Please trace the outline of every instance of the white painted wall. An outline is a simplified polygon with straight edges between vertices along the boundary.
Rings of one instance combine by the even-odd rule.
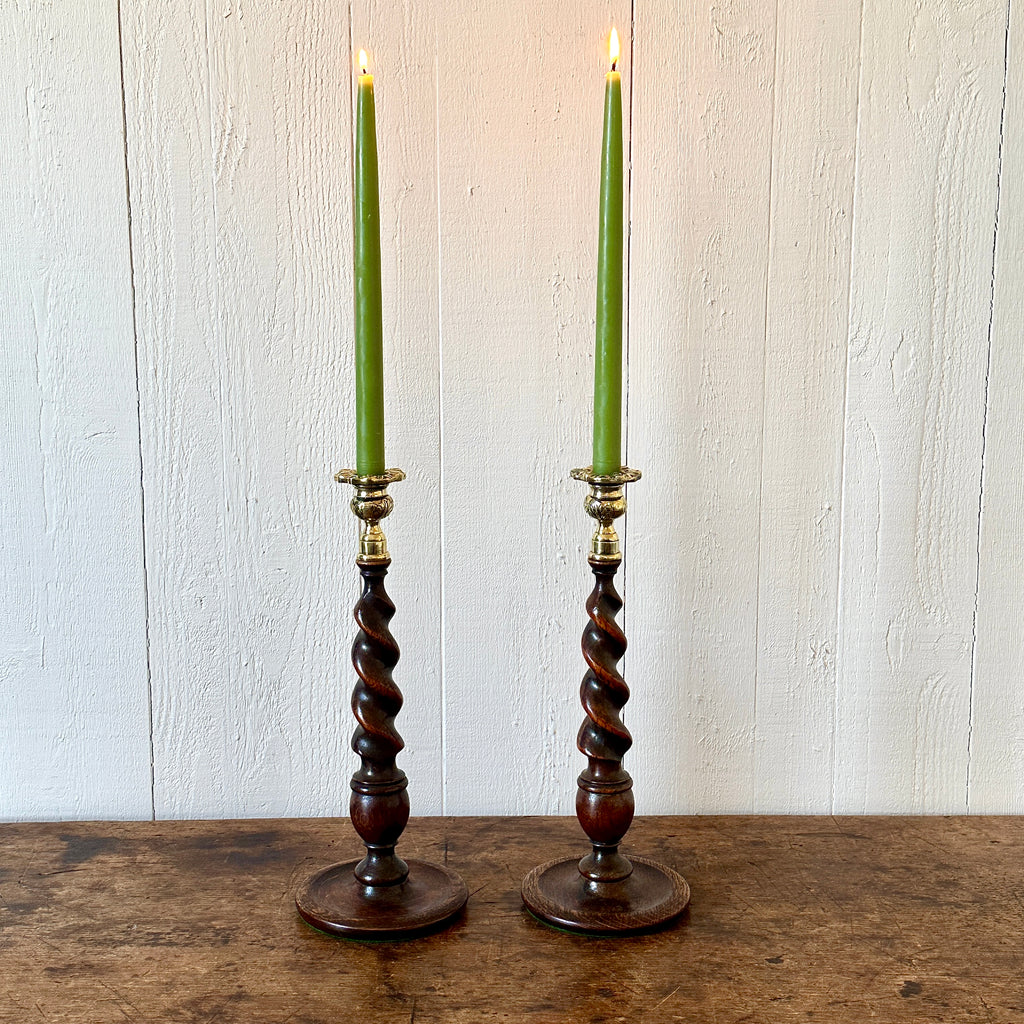
[[[0,15],[0,318],[4,485],[0,490],[0,818],[262,816],[343,813],[348,799],[354,522],[331,472],[353,460],[349,53],[360,44],[373,51],[380,131],[389,461],[408,471],[389,525],[406,751],[414,813],[571,813],[581,757],[574,749],[589,524],[568,471],[589,458],[598,149],[606,31],[620,26],[631,141],[627,459],[646,475],[630,492],[624,580],[634,772],[639,812],[1024,812],[1024,793],[1022,352],[1024,273],[1024,3],[1020,0],[776,0],[524,0],[520,3],[281,0],[272,4],[39,0]]]

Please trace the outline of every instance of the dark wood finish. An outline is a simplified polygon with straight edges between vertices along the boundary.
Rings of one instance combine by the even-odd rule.
[[[586,604],[589,620],[582,637],[582,649],[588,668],[581,685],[580,697],[586,716],[578,734],[577,747],[588,758],[588,766],[579,777],[576,804],[577,817],[592,846],[591,852],[577,862],[555,861],[535,868],[523,881],[522,896],[527,907],[539,918],[560,927],[598,934],[643,931],[672,920],[684,911],[691,895],[687,883],[677,872],[648,860],[634,864],[618,851],[634,817],[633,781],[621,762],[633,741],[620,715],[630,692],[617,666],[627,648],[626,638],[615,618],[623,603],[613,583],[621,561],[589,559],[596,582]]]
[[[352,650],[352,662],[358,678],[352,694],[352,709],[357,722],[351,745],[362,761],[351,780],[350,818],[367,851],[362,861],[329,866],[306,881],[296,893],[296,907],[306,922],[327,932],[356,937],[414,934],[440,925],[460,912],[468,897],[468,890],[456,873],[436,865],[417,863],[415,877],[410,877],[410,866],[396,852],[396,845],[407,824],[410,812],[407,776],[396,764],[396,757],[405,745],[394,724],[404,699],[391,674],[401,654],[388,626],[396,610],[383,585],[391,561],[358,562],[363,590],[353,612],[358,629]]]
[[[679,874],[666,866],[635,855],[628,861],[629,870],[622,878],[609,881],[594,882],[582,874],[581,863],[577,858],[553,861],[534,870],[524,880],[522,893],[525,904],[536,917],[560,928],[598,935],[607,935],[636,933],[659,927],[685,910],[690,898],[690,887]]]
[[[617,667],[626,650],[626,638],[615,618],[623,603],[614,586],[614,578],[620,563],[590,563],[596,582],[586,602],[588,621],[582,636],[582,652],[588,667],[581,684],[580,697],[586,716],[577,736],[577,748],[588,758],[588,767],[579,775],[576,802],[577,818],[592,844],[592,851],[580,862],[579,873],[592,882],[615,882],[626,878],[632,870],[630,862],[618,852],[618,847],[629,828],[634,816],[633,780],[622,766],[622,758],[632,745],[632,737],[619,716],[629,697],[629,690]]]
[[[403,697],[391,674],[400,656],[399,648],[389,629],[389,624],[395,613],[395,607],[385,590],[384,581],[390,562],[359,566],[363,590],[353,612],[358,629],[352,648],[352,663],[358,678],[353,690],[351,704],[357,723],[351,743],[352,750],[361,758],[361,765],[351,779],[350,817],[367,850],[366,857],[355,867],[355,876],[366,886],[389,886],[405,881],[409,868],[394,850],[406,825],[410,812],[407,775],[396,764],[396,755],[405,747],[394,720],[403,705]]]
[[[457,874],[444,866],[410,859],[408,877],[399,885],[367,887],[358,879],[356,861],[336,865],[314,875],[301,890],[296,902],[300,913],[307,922],[323,931],[354,938],[383,939],[401,937],[411,938],[445,925],[465,907],[468,895],[465,885]]]
[[[628,877],[633,865],[617,850],[633,820],[633,780],[623,766],[623,757],[633,744],[633,740],[620,715],[630,697],[630,690],[617,667],[626,651],[626,635],[614,619],[624,602],[615,589],[615,573],[619,562],[591,562],[594,578],[594,588],[587,600],[588,623],[583,632],[583,656],[587,663],[587,672],[580,686],[580,700],[587,715],[577,737],[577,746],[587,757],[587,767],[578,780],[577,815],[593,849],[580,863],[580,874],[591,882],[619,882]]]
[[[464,876],[474,895],[463,917],[447,930],[410,942],[357,942],[334,939],[306,926],[293,910],[293,887],[317,864],[333,861],[358,841],[347,820],[18,824],[0,825],[0,1020],[3,1024],[129,1022],[248,1024],[312,1024],[365,1021],[375,1024],[575,1024],[579,1022],[815,1024],[1012,1022],[1024,1017],[1024,818],[644,818],[634,821],[625,850],[641,850],[686,875],[694,891],[690,912],[672,927],[626,940],[562,933],[539,924],[523,910],[516,884],[542,849],[570,852],[580,832],[575,819],[412,819],[401,842],[409,856],[444,863]]]

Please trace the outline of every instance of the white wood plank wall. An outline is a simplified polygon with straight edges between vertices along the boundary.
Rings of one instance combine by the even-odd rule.
[[[271,816],[344,813],[348,794],[354,523],[332,471],[352,462],[350,53],[365,44],[378,80],[389,463],[407,469],[389,525],[406,751],[414,813],[571,813],[581,757],[575,750],[589,524],[568,470],[589,460],[599,139],[607,31],[620,27],[630,146],[627,459],[645,475],[631,490],[623,577],[637,802],[639,812],[1024,812],[1024,418],[1020,400],[1024,366],[1024,0],[725,0],[525,0],[521,3],[285,0],[274,2],[1,4],[0,291],[4,487],[0,488],[0,818]]]

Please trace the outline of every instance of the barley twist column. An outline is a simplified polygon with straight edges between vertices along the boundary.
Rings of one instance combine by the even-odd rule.
[[[672,869],[642,857],[627,858],[618,849],[634,818],[633,781],[621,762],[633,741],[620,716],[630,694],[617,665],[626,650],[626,638],[615,617],[623,605],[613,583],[622,559],[621,545],[613,523],[626,512],[625,485],[640,478],[639,471],[622,467],[618,473],[598,476],[589,468],[573,471],[572,476],[590,484],[584,508],[599,523],[587,557],[596,582],[587,602],[588,621],[581,644],[588,667],[581,686],[581,701],[586,715],[576,743],[589,762],[578,780],[576,807],[578,820],[591,843],[591,851],[580,860],[574,858],[552,861],[535,868],[523,881],[522,894],[525,905],[538,918],[563,928],[598,934],[629,933],[652,929],[679,916],[688,905],[690,892],[686,881]]]
[[[443,865],[411,859],[406,863],[395,850],[410,816],[407,777],[395,761],[404,744],[394,722],[404,700],[391,674],[399,659],[399,648],[388,627],[396,610],[383,585],[391,560],[380,521],[391,513],[395,504],[387,491],[388,484],[405,479],[402,470],[392,469],[381,475],[361,476],[350,470],[341,470],[336,479],[355,486],[351,507],[361,524],[357,562],[363,586],[354,613],[358,629],[351,653],[357,678],[352,697],[352,709],[357,722],[351,745],[362,763],[351,779],[350,818],[367,851],[361,860],[334,865],[317,873],[300,888],[295,900],[302,919],[322,931],[358,938],[394,938],[411,936],[441,927],[458,916],[469,896],[462,878]]]

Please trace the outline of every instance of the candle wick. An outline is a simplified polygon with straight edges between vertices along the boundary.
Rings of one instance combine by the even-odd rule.
[[[617,68],[617,60],[613,60],[611,64],[611,70],[616,72]]]

